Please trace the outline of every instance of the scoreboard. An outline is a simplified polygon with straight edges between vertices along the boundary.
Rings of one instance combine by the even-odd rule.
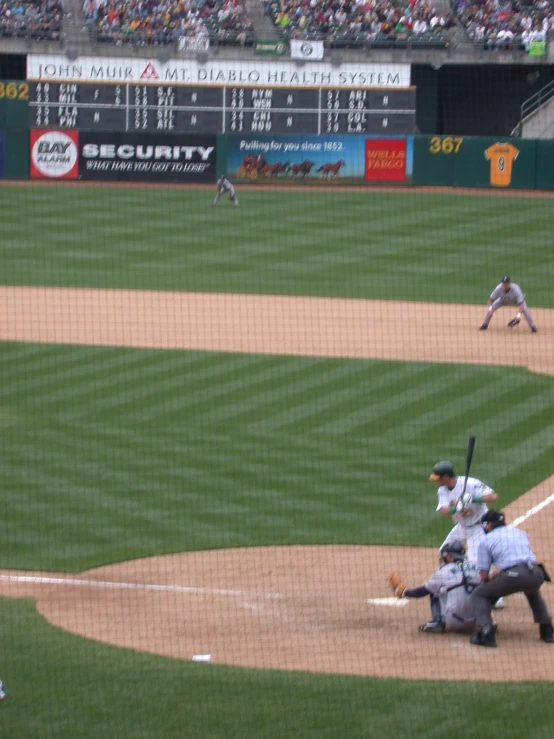
[[[221,133],[322,134],[384,134],[401,135],[416,133],[416,88],[313,88],[253,86],[209,86],[146,84],[29,82],[29,124],[31,128],[50,128],[110,131],[217,134]]]

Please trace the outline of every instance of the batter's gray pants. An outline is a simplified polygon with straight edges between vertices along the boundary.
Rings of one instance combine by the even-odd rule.
[[[483,325],[488,326],[491,320],[493,315],[499,308],[507,304],[505,304],[502,297],[500,297],[493,302],[488,311],[483,322]],[[521,309],[528,323],[531,328],[535,327],[534,321],[525,301],[524,301],[521,307]],[[515,306],[519,311],[519,306]]]
[[[476,624],[479,628],[487,624],[492,624],[491,609],[492,603],[501,597],[520,592],[524,593],[532,610],[535,624],[550,624],[552,619],[545,602],[541,595],[539,590],[544,581],[544,574],[542,569],[535,564],[530,570],[527,565],[523,564],[503,571],[498,575],[487,582],[483,582],[476,587],[471,596],[475,608]]]

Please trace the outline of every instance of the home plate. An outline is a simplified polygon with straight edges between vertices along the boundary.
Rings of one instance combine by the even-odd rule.
[[[380,606],[401,607],[408,605],[409,601],[405,599],[399,599],[395,597],[388,597],[384,598],[367,599],[367,603]]]

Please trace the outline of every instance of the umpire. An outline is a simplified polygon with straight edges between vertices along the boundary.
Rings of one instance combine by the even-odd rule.
[[[494,510],[490,510],[483,515],[481,522],[486,535],[479,545],[477,557],[477,568],[480,572],[481,582],[475,589],[471,596],[475,608],[476,626],[480,629],[471,636],[470,643],[490,648],[497,646],[491,614],[491,605],[497,598],[520,592],[524,593],[532,610],[535,623],[539,624],[540,639],[547,643],[554,643],[552,619],[545,602],[539,591],[544,581],[551,581],[544,567],[538,561],[530,546],[528,535],[519,529],[506,527],[504,513]],[[489,572],[492,565],[496,568],[494,572]]]

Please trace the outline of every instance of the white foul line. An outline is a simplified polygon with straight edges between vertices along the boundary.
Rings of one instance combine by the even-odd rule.
[[[407,599],[402,600],[395,597],[386,597],[382,598],[368,599],[367,602],[368,603],[379,606],[398,607],[403,607],[409,605],[409,600]]]
[[[242,597],[247,596],[255,598],[260,597],[268,599],[279,599],[285,597],[278,593],[234,590],[172,585],[163,585],[143,583],[133,583],[66,578],[39,576],[0,575],[0,581],[6,581],[20,583],[28,583],[52,585],[67,585],[88,587],[153,591],[174,592],[193,594],[203,594]]]
[[[84,587],[170,592],[205,595],[215,595],[237,597],[243,597],[271,599],[280,599],[286,597],[282,594],[278,593],[234,590],[226,589],[171,585],[88,580],[84,579],[21,575],[0,575],[0,581],[8,582],[53,585],[68,585]],[[526,520],[540,511],[554,501],[554,492],[511,523],[510,527],[517,527]],[[407,605],[407,601],[390,598],[382,598],[368,599],[367,602],[376,605],[397,607]]]
[[[541,502],[530,509],[526,513],[521,516],[517,518],[511,523],[511,527],[517,527],[526,520],[550,504],[554,499],[554,494],[551,494]]]

